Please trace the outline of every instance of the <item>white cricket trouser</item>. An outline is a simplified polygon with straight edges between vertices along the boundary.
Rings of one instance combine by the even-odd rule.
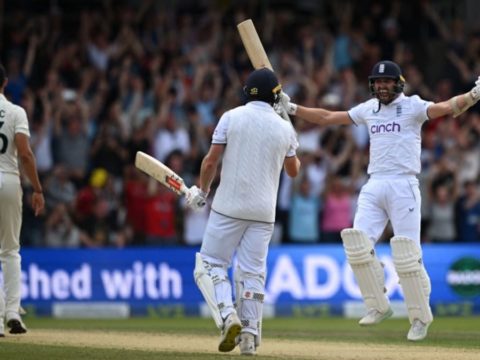
[[[358,200],[357,208],[354,221],[354,228],[365,232],[372,241],[376,243],[386,227],[388,220],[390,220],[393,230],[395,236],[403,236],[412,239],[420,248],[421,198],[418,179],[413,175],[377,175],[373,174],[368,181],[362,188]]]
[[[256,222],[231,218],[212,211],[211,211],[200,252],[205,258],[213,260],[217,263],[223,265],[230,266],[233,256],[236,250],[238,265],[241,270],[248,273],[261,274],[266,272],[266,261],[268,250],[268,245],[272,237],[274,224],[272,223]]]
[[[265,276],[266,270],[266,262],[268,250],[268,246],[273,233],[274,224],[235,219],[211,211],[201,248],[200,253],[204,259],[213,264],[217,264],[228,268],[231,264],[234,253],[236,252],[237,260],[237,266],[245,273],[257,274],[260,276]],[[225,283],[220,287],[217,286],[217,302],[232,305],[232,290],[230,285]],[[224,312],[230,310],[222,311],[222,316],[226,316]]]
[[[21,258],[19,252],[20,246],[19,241],[22,218],[22,191],[19,176],[14,174],[2,173],[2,178],[0,186],[0,259],[2,267],[5,295],[5,310],[6,318],[18,317],[18,313],[20,305],[21,291]]]

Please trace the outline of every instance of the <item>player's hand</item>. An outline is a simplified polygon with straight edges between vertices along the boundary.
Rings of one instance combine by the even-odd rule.
[[[480,100],[480,76],[476,79],[475,86],[471,89],[470,94],[474,101],[476,102]]]
[[[208,194],[200,189],[196,186],[195,185],[190,188],[189,189],[186,195],[186,203],[191,209],[195,210],[199,210],[205,206],[206,204],[206,199]]]
[[[279,103],[285,110],[289,115],[295,115],[297,110],[297,105],[293,103],[289,100],[291,100],[290,97],[284,92],[282,90],[279,96]]]
[[[290,119],[288,115],[286,110],[280,102],[277,103],[273,105],[275,106],[273,106],[276,113],[283,119],[287,121],[290,121]]]
[[[32,207],[34,211],[35,216],[36,216],[40,215],[44,208],[45,202],[43,195],[41,192],[33,192],[32,197]]]

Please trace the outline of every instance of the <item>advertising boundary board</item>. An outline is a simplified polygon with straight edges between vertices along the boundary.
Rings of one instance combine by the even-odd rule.
[[[63,317],[125,317],[139,315],[149,315],[162,317],[203,315],[203,300],[193,280],[194,255],[198,248],[175,247],[100,249],[22,249],[22,305],[38,315],[53,315]],[[323,316],[338,315],[359,317],[364,310],[359,291],[341,245],[319,245],[315,246],[272,246],[268,255],[266,293],[266,314],[270,316]],[[435,315],[467,315],[480,314],[480,244],[466,245],[423,245],[424,262],[432,282],[431,304]],[[403,316],[405,312],[402,293],[390,254],[390,247],[385,244],[377,245],[377,254],[384,265],[387,291],[398,316]]]

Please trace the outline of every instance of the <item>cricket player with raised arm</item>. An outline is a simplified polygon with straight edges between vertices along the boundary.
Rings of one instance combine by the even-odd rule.
[[[253,71],[248,77],[244,89],[247,99],[247,103],[224,113],[218,123],[213,135],[211,146],[201,165],[200,188],[192,187],[187,195],[187,204],[193,208],[203,207],[218,165],[222,159],[221,179],[215,194],[210,215],[200,251],[196,256],[194,278],[211,312],[216,325],[222,331],[218,351],[225,352],[232,351],[238,343],[242,355],[254,355],[261,341],[261,329],[268,247],[274,228],[275,211],[280,174],[283,167],[289,176],[294,177],[299,174],[300,162],[296,155],[298,144],[295,132],[290,122],[285,121],[272,109],[279,97],[281,87],[274,73],[266,68]],[[227,271],[231,264],[235,252],[237,263],[234,278],[236,292],[234,308],[232,298],[232,287]]]
[[[33,188],[32,206],[37,217],[44,208],[44,200],[42,187],[37,172],[35,158],[29,143],[29,128],[27,116],[25,110],[7,100],[4,95],[4,90],[8,80],[4,67],[0,63],[0,211],[0,258],[3,276],[5,299],[0,289],[0,336],[4,336],[4,320],[10,329],[10,334],[19,334],[26,333],[27,329],[23,322],[19,313],[21,296],[21,280],[20,233],[22,218],[22,192],[18,160],[20,160],[24,171]]]
[[[429,278],[423,264],[420,244],[421,196],[416,176],[421,170],[420,154],[421,150],[421,127],[425,121],[447,115],[459,116],[480,99],[480,76],[470,92],[453,97],[447,101],[436,103],[424,100],[417,96],[405,96],[403,92],[405,80],[398,65],[391,61],[379,61],[373,68],[369,77],[369,86],[373,98],[352,108],[348,111],[330,111],[320,108],[308,108],[291,103],[289,97],[282,92],[280,102],[289,114],[298,116],[308,121],[321,125],[344,124],[367,124],[370,140],[370,157],[368,169],[369,179],[360,192],[357,208],[352,229],[343,229],[341,235],[347,259],[352,268],[368,311],[358,324],[365,326],[375,325],[391,316],[392,312],[384,285],[384,272],[381,264],[375,254],[374,247],[385,228],[388,220],[392,223],[394,235],[390,241],[393,261],[404,295],[411,327],[407,336],[407,340],[418,341],[426,337],[428,328],[433,319],[429,301],[431,286]]]

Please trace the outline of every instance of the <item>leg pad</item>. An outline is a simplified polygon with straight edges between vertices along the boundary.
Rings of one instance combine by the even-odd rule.
[[[392,256],[396,271],[399,277],[407,307],[410,323],[417,319],[421,321],[425,324],[429,324],[433,321],[433,317],[429,303],[431,288],[430,280],[423,264],[421,251],[412,239],[404,237],[396,236],[391,239]]]
[[[367,309],[374,309],[382,313],[386,313],[390,309],[389,302],[385,294],[386,290],[384,286],[385,278],[383,267],[375,254],[372,241],[362,231],[354,229],[344,229],[341,233],[341,235],[347,259],[352,269],[363,297]]]

